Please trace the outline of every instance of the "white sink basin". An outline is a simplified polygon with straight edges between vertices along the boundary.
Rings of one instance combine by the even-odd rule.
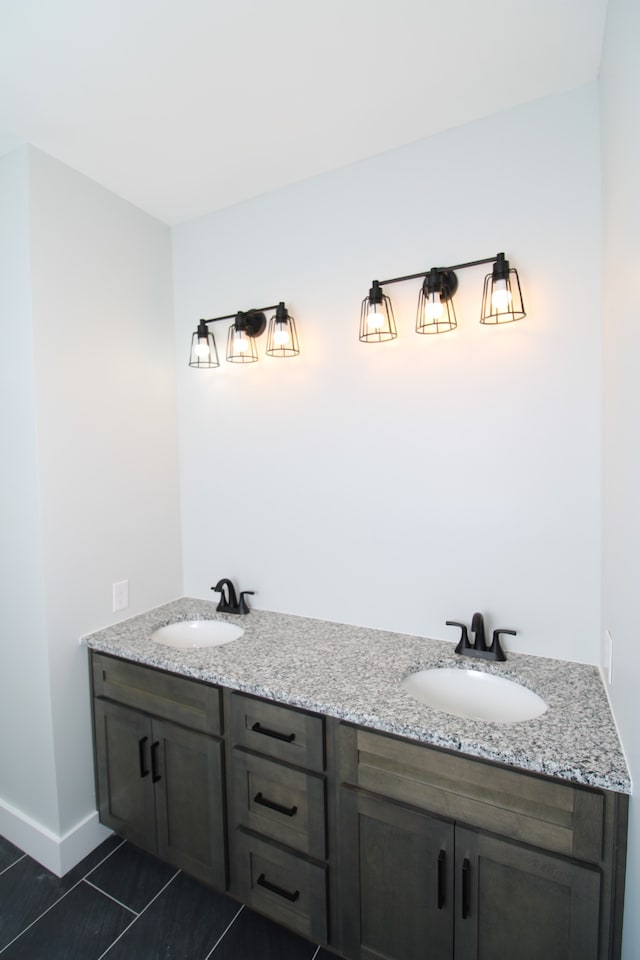
[[[151,635],[151,639],[158,643],[180,649],[209,647],[221,645],[234,641],[243,635],[244,631],[242,627],[220,620],[191,620],[173,623],[158,629]]]
[[[535,692],[513,681],[492,674],[474,670],[450,668],[431,668],[414,673],[402,680],[402,687],[415,699],[432,707],[455,716],[471,719],[509,723],[527,720],[539,716],[546,711],[547,705]]]

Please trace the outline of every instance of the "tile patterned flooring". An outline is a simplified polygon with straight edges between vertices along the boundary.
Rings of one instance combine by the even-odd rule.
[[[113,835],[63,878],[57,877],[0,836],[0,957],[4,960],[198,960],[337,960],[334,955],[155,859]]]

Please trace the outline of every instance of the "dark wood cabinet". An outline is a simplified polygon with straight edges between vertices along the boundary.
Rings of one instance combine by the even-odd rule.
[[[94,706],[95,758],[99,814],[101,822],[140,847],[156,852],[155,808],[154,791],[151,784],[149,751],[152,743],[151,720],[143,714],[118,704],[95,700]]]
[[[168,721],[153,721],[153,742],[158,744],[158,779],[155,785],[157,850],[159,857],[219,889],[226,889],[226,835],[223,795],[223,746],[220,741],[201,733],[180,727]]]
[[[306,712],[233,692],[229,699],[231,737],[230,815],[231,889],[245,903],[317,942],[328,944],[328,887],[324,718]]]
[[[341,946],[349,960],[536,960],[610,960],[620,956],[620,928],[616,916],[623,885],[626,802],[617,795],[542,778],[342,724],[340,732],[340,874],[342,879]]]
[[[287,848],[241,829],[234,838],[234,856],[233,865],[236,871],[237,892],[240,899],[256,910],[283,924],[315,942],[326,944],[328,939],[327,884],[327,868],[325,864],[300,855]]]
[[[454,828],[452,824],[393,802],[345,787],[341,798],[343,847],[342,900],[343,948],[347,956],[366,960],[451,960],[453,953],[454,849]]]
[[[600,869],[537,850],[532,850],[496,837],[456,827],[455,960],[479,960],[486,957],[495,960],[541,960],[598,960],[600,885]]]
[[[492,960],[598,960],[598,944],[600,877],[597,869],[461,827],[391,801],[345,788],[342,803],[346,844],[345,851],[343,947],[347,956],[364,960],[478,960],[485,958]]]
[[[210,735],[101,697],[94,697],[94,729],[98,802],[101,821],[123,837],[218,889],[226,889],[226,830],[224,814],[223,743]],[[174,714],[179,706],[169,699],[159,697],[154,704],[157,713]],[[94,669],[99,672],[111,669],[105,658],[95,658]],[[128,687],[129,702],[136,700]],[[148,697],[142,701],[148,706]]]
[[[97,793],[101,821],[132,842],[350,960],[611,960],[620,958],[628,797],[534,774],[411,741],[95,652],[91,653]]]

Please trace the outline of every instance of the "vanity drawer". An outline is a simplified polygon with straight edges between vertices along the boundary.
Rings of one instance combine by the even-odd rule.
[[[600,791],[529,774],[485,761],[456,756],[441,750],[344,725],[340,729],[342,779],[370,792],[403,802],[419,808],[535,846],[584,860],[600,862],[603,850],[604,798]]]
[[[112,700],[201,732],[220,735],[222,731],[221,701],[219,689],[202,682],[163,672],[147,666],[136,664],[103,654],[92,653],[92,670],[94,695]]]
[[[312,770],[323,771],[325,762],[324,739],[324,721],[322,717],[313,715],[288,707],[239,694],[233,694],[231,700],[231,725],[233,744]]]
[[[312,862],[303,857],[284,851],[268,842],[249,835],[240,830],[236,833],[236,844],[239,892],[242,899],[246,904],[282,923],[306,937],[317,942],[327,943],[327,867]]]
[[[291,768],[274,761],[235,749],[232,762],[233,776],[233,808],[237,823],[288,846],[319,859],[326,857],[325,803],[325,780],[323,776]]]

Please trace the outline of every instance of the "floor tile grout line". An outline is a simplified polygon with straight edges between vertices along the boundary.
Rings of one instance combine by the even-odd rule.
[[[83,882],[124,909],[133,914],[136,918],[140,916],[139,912],[131,908],[96,885],[85,877]]]
[[[162,894],[176,878],[181,872],[179,869],[167,882],[156,895],[147,905],[125,928],[97,959],[98,960],[102,960],[117,943],[127,932],[144,914],[151,906]]]
[[[51,910],[64,899],[83,882],[83,878],[80,878],[72,887],[59,897],[47,908],[25,927],[7,944],[0,950],[0,955],[3,953],[14,943],[45,916]]]
[[[205,960],[210,960],[214,952],[217,948],[237,919],[244,908],[244,905],[241,905],[239,909],[228,925],[204,959]]]
[[[20,857],[6,867],[0,870],[0,876],[1,876],[13,867],[22,861],[28,855],[24,853]]]
[[[80,885],[84,881],[85,877],[90,875],[94,868],[91,869],[86,875],[82,877],[65,892],[59,897],[47,908],[18,933],[12,940],[0,949],[0,955],[4,953],[7,949],[21,937],[47,914],[51,910]],[[125,841],[123,840],[117,847],[103,858],[97,866],[99,866],[107,860]]]
[[[121,838],[121,842],[101,860],[94,866],[85,874],[83,875],[82,879],[85,880],[96,870],[101,866],[123,846],[127,841]]]

